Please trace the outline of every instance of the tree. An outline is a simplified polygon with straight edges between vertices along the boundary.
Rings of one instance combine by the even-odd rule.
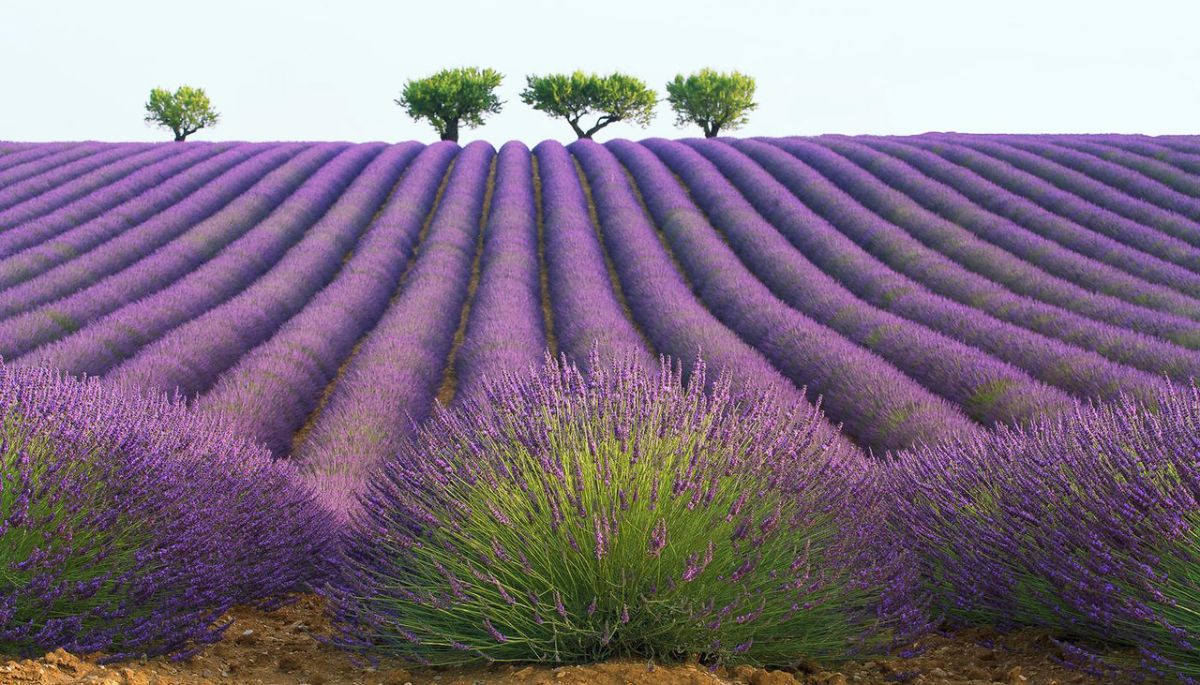
[[[706,68],[685,78],[681,74],[666,85],[668,100],[677,115],[676,125],[680,127],[695,123],[701,127],[706,138],[716,137],[719,131],[735,129],[747,124],[749,112],[758,106],[754,101],[755,79],[735,71],[723,73]]]
[[[426,78],[407,81],[400,99],[394,100],[415,120],[427,119],[434,127],[442,140],[458,141],[460,123],[464,123],[471,128],[482,126],[484,115],[499,113],[503,104],[494,93],[504,76],[495,70],[470,67],[444,70]]]
[[[182,142],[190,135],[203,128],[215,126],[219,122],[220,116],[212,107],[210,100],[203,89],[184,85],[179,87],[174,93],[162,88],[153,88],[145,108],[147,113],[144,120],[148,123],[172,130],[175,142]]]
[[[521,94],[521,101],[553,116],[565,118],[580,139],[589,138],[609,124],[627,120],[646,127],[653,117],[658,95],[638,78],[619,73],[603,76],[576,71],[572,74],[531,75],[527,77],[527,87]],[[600,115],[593,125],[585,130],[580,125],[579,120],[594,113]]]

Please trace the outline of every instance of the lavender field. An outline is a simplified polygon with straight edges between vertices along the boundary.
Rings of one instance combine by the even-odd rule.
[[[477,395],[486,377],[541,364],[546,350],[584,362],[595,345],[603,358],[628,349],[649,365],[661,354],[688,361],[700,354],[716,372],[729,371],[737,390],[769,389],[820,407],[854,444],[876,453],[973,435],[998,424],[1016,425],[1071,409],[1074,398],[1154,397],[1168,381],[1185,382],[1200,371],[1200,139],[1132,136],[984,136],[933,134],[905,138],[847,137],[695,140],[523,145],[441,144],[0,144],[0,354],[7,363],[50,367],[186,397],[301,466],[333,500],[347,500],[366,474],[441,403]]]

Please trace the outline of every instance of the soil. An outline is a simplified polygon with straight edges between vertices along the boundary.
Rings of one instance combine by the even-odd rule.
[[[930,635],[913,646],[917,656],[898,656],[839,665],[835,671],[809,666],[793,673],[744,667],[712,670],[693,664],[665,666],[630,660],[618,660],[592,665],[557,667],[541,665],[438,669],[409,668],[397,663],[385,663],[371,669],[316,638],[330,630],[318,598],[306,595],[295,603],[272,612],[234,609],[225,638],[184,663],[161,657],[99,666],[99,655],[76,656],[59,649],[36,660],[0,662],[0,685],[231,685],[617,685],[935,685],[1098,685],[1119,682],[1094,678],[1061,665],[1059,650],[1047,635],[1034,631],[999,634],[984,629],[946,635]]]

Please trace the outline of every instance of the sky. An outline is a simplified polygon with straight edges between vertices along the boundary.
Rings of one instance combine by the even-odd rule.
[[[1200,3],[1194,0],[1084,1],[933,1],[606,0],[597,3],[526,0],[404,2],[207,0],[203,2],[0,0],[0,139],[26,141],[71,140],[145,141],[170,139],[170,134],[143,123],[144,105],[151,87],[204,87],[223,119],[217,127],[194,134],[194,140],[433,140],[436,136],[428,123],[411,121],[394,102],[406,81],[452,66],[492,67],[506,75],[499,92],[505,109],[480,128],[464,130],[460,140],[572,140],[569,126],[519,102],[527,73],[621,70],[640,77],[663,96],[667,80],[702,68],[735,69],[756,77],[759,107],[738,135],[909,134],[929,131],[1200,133]],[[678,128],[665,100],[648,129],[621,122],[604,129],[596,139],[698,136],[699,128]]]

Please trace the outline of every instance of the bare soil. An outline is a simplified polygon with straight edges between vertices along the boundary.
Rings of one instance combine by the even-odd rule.
[[[640,661],[618,660],[592,665],[557,667],[538,665],[440,669],[410,668],[395,662],[371,668],[316,639],[330,630],[318,598],[309,596],[272,613],[238,608],[228,617],[234,620],[223,639],[184,663],[164,657],[99,666],[99,655],[75,656],[59,649],[36,660],[0,662],[0,685],[229,685],[594,685],[896,685],[1098,685],[1119,682],[1097,679],[1061,665],[1059,650],[1048,636],[1035,631],[1000,634],[982,629],[928,637],[913,646],[918,654],[842,664],[833,671],[814,666],[790,672],[740,667],[713,670],[694,664],[663,666]]]

